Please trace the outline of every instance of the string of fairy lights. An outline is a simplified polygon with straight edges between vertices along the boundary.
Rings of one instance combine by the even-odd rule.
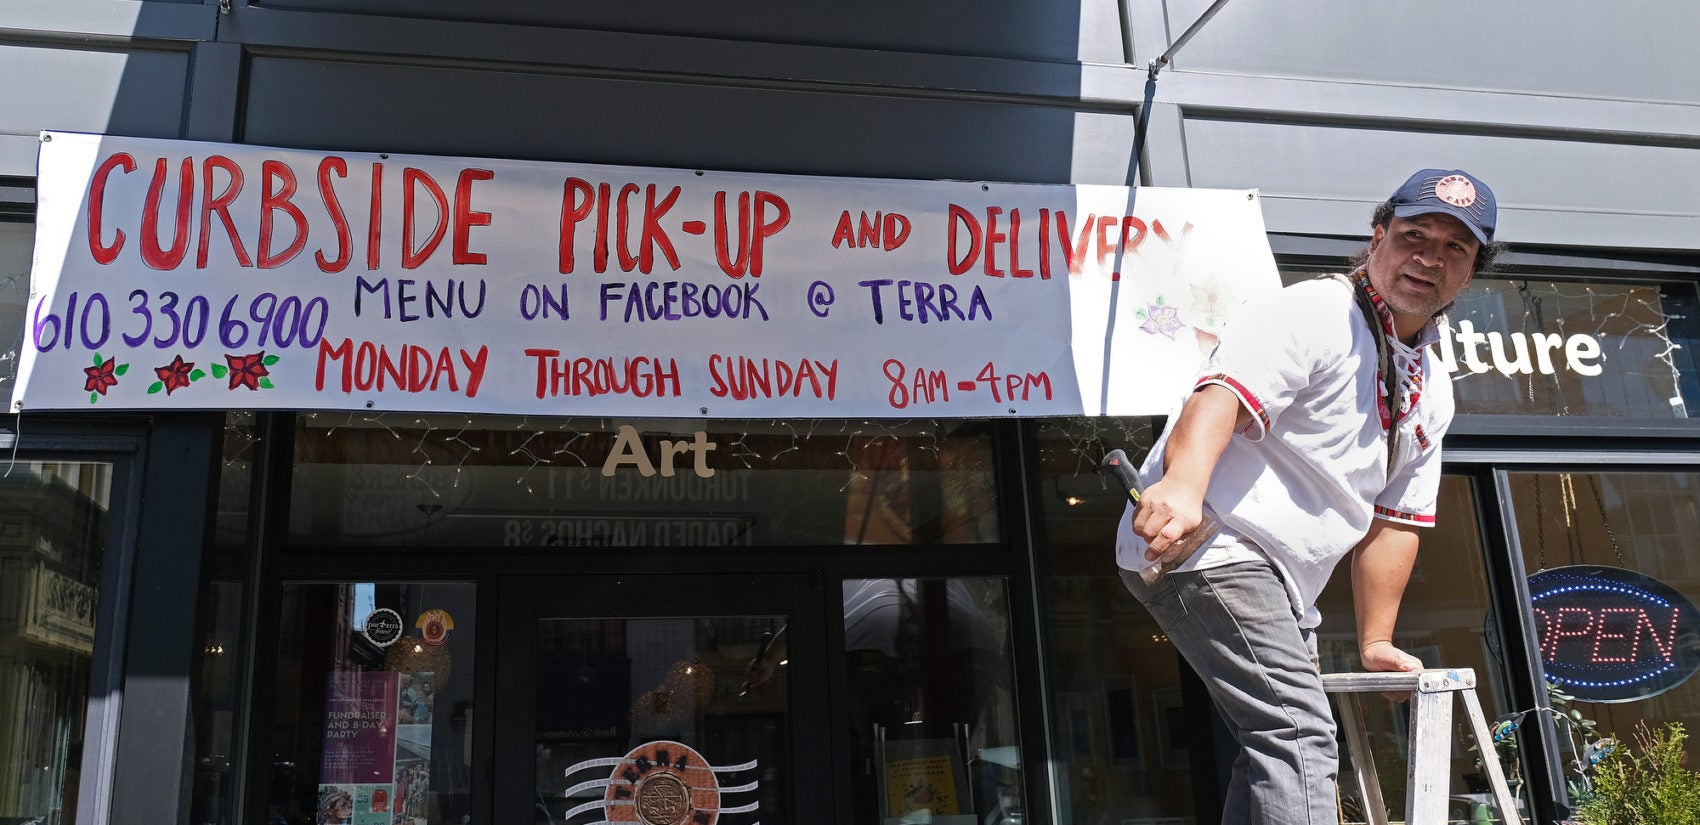
[[[460,416],[357,412],[304,412],[308,430],[327,438],[346,428],[376,429],[397,440],[412,439],[409,454],[416,462],[402,476],[434,499],[460,486],[469,461],[492,447],[486,438],[471,433],[507,429],[525,434],[516,446],[506,447],[506,466],[520,468],[512,483],[532,495],[538,491],[533,476],[541,468],[591,465],[582,451],[594,434],[608,432],[619,423],[609,419],[537,418],[530,416]],[[1514,331],[1502,310],[1513,288],[1523,309],[1517,328],[1568,335],[1583,320],[1594,335],[1615,337],[1619,351],[1638,340],[1653,340],[1658,348],[1651,356],[1669,372],[1674,396],[1682,372],[1677,358],[1684,346],[1670,336],[1670,324],[1687,320],[1684,314],[1666,312],[1657,287],[1507,280],[1497,290],[1480,285],[1466,295],[1471,317],[1481,328]],[[858,457],[885,439],[920,441],[912,446],[939,455],[942,435],[939,423],[927,420],[833,419],[767,420],[758,435],[747,425],[732,438],[721,437],[722,452],[746,469],[778,466],[784,458],[827,435],[844,439],[831,453],[843,461],[848,473],[840,493],[870,476]],[[1137,447],[1150,445],[1153,436],[1150,419],[1090,416],[1047,420],[1042,425],[1044,435],[1064,445],[1045,444],[1045,473],[1096,476],[1098,462],[1107,446]],[[251,462],[257,440],[253,413],[234,413],[227,422],[224,462],[228,468]],[[1564,408],[1563,382],[1553,375],[1553,394]],[[1477,374],[1465,368],[1456,373],[1457,380],[1469,381]],[[781,435],[779,448],[763,447]],[[13,279],[0,279],[0,292],[5,290]],[[1529,375],[1531,402],[1536,376]],[[0,356],[15,360],[15,351]]]
[[[1642,284],[1602,285],[1585,282],[1497,281],[1478,282],[1459,299],[1468,310],[1455,313],[1455,320],[1468,320],[1488,336],[1490,350],[1502,355],[1504,346],[1502,335],[1541,332],[1567,339],[1575,331],[1587,332],[1597,340],[1614,340],[1618,354],[1645,341],[1652,341],[1654,351],[1646,356],[1669,376],[1669,391],[1655,400],[1677,407],[1683,370],[1677,359],[1684,347],[1670,336],[1670,326],[1687,320],[1687,314],[1666,311],[1666,294],[1659,286]],[[1526,377],[1526,403],[1537,404],[1536,381],[1550,382],[1553,406],[1560,415],[1572,413],[1562,366],[1554,375],[1541,377],[1531,372]],[[1470,382],[1463,389],[1478,392],[1498,387],[1505,377],[1495,370],[1479,373],[1467,368],[1454,372],[1455,383]],[[1526,368],[1529,354],[1522,340],[1513,339],[1517,355],[1501,369]],[[1515,319],[1500,310],[1513,290],[1521,307],[1520,317]],[[1627,378],[1638,366],[1630,363],[1614,369],[1620,378]],[[1492,375],[1490,379],[1469,381],[1479,375]],[[1601,361],[1612,355],[1601,353]]]

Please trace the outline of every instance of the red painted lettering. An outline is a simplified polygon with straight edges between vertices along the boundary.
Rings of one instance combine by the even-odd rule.
[[[1009,211],[1010,227],[1009,233],[1010,251],[1010,276],[1016,278],[1032,278],[1034,274],[1033,270],[1021,268],[1019,262],[1019,238],[1021,225],[1019,208],[1014,208]],[[1043,221],[1041,221],[1041,232],[1043,229]],[[1040,250],[1044,250],[1043,243]]]
[[[747,271],[749,262],[750,230],[749,192],[741,192],[738,196],[738,227],[739,231],[738,248],[736,255],[730,254],[727,245],[729,233],[726,206],[726,191],[717,191],[714,200],[715,235],[716,260],[723,272],[734,278],[741,278]]]
[[[1041,208],[1039,212],[1038,247],[1040,249],[1039,264],[1040,279],[1047,279],[1051,278],[1050,257],[1050,233],[1049,210]]]
[[[150,268],[165,271],[175,269],[185,257],[190,240],[189,223],[194,191],[194,162],[192,158],[184,158],[180,165],[179,186],[175,207],[174,232],[171,247],[167,250],[160,246],[158,236],[159,213],[162,207],[163,192],[168,174],[168,166],[166,158],[158,158],[149,188],[140,226],[143,262]]]
[[[416,269],[426,261],[445,236],[449,219],[449,206],[447,198],[439,184],[425,172],[417,168],[406,167],[403,174],[403,254],[402,265],[404,269]],[[414,235],[417,218],[416,205],[416,190],[422,185],[435,203],[437,211],[436,223],[428,239],[420,246],[414,246]]]
[[[229,212],[229,206],[241,192],[244,184],[244,175],[239,165],[226,156],[212,155],[204,160],[202,166],[202,181],[203,199],[200,211],[200,227],[196,263],[197,268],[205,268],[208,264],[211,217],[216,214],[223,226],[239,266],[246,267],[252,266],[252,262],[240,238]],[[223,170],[227,176],[225,187],[216,196],[214,192],[214,169]]]
[[[276,268],[291,260],[303,250],[307,239],[308,227],[304,214],[290,200],[297,189],[296,177],[289,166],[280,161],[268,160],[262,163],[262,194],[259,238],[257,247],[258,267],[262,269]],[[288,247],[275,256],[271,254],[274,214],[278,211],[284,211],[295,224],[295,236]],[[273,180],[281,182],[281,187],[274,193]]]
[[[1058,241],[1061,245],[1068,271],[1074,275],[1080,274],[1085,262],[1087,246],[1095,216],[1089,214],[1081,225],[1077,240],[1071,246],[1070,241],[1071,236],[1066,213],[1060,210],[1055,213]]]
[[[562,205],[558,249],[559,273],[570,274],[574,269],[574,245],[577,224],[588,216],[594,204],[594,189],[590,183],[578,178],[569,178],[563,185]]]
[[[984,253],[983,270],[986,275],[992,277],[1004,277],[1004,272],[995,266],[995,258],[997,245],[1007,239],[1006,234],[998,230],[998,216],[1002,211],[1001,207],[989,206],[986,210],[986,221],[984,239]]]
[[[840,248],[844,243],[855,243],[854,229],[848,210],[842,212],[835,229],[831,243],[834,248]]]
[[[877,212],[871,218],[864,210],[860,215],[859,224],[860,228],[857,241],[858,247],[878,246],[880,242],[880,227],[881,213]]]
[[[884,243],[883,250],[891,251],[905,242],[911,230],[911,224],[907,217],[899,213],[892,213],[885,216],[883,222]]]
[[[122,167],[125,174],[134,172],[137,166],[133,157],[126,153],[115,153],[100,164],[93,176],[89,197],[88,216],[88,239],[91,255],[97,263],[104,265],[111,264],[123,247],[125,234],[121,229],[115,230],[113,243],[109,247],[103,244],[101,239],[105,188],[109,175],[114,168]]]
[[[372,170],[368,219],[367,258],[368,271],[379,269],[382,215],[382,197],[383,163],[374,162]]]
[[[973,265],[979,256],[982,239],[982,231],[979,223],[967,209],[953,203],[948,206],[950,228],[947,237],[947,262],[950,275],[960,275],[966,273]],[[969,237],[965,254],[959,257],[957,253],[957,228],[960,223],[967,229]]]
[[[330,177],[333,171],[340,177],[347,178],[347,165],[343,158],[332,156],[321,159],[318,169],[317,178],[321,197],[337,233],[337,258],[327,260],[322,249],[315,253],[315,259],[321,271],[329,273],[339,272],[346,268],[353,256],[351,231],[344,212],[336,195]],[[205,229],[203,225],[203,260]]]
[[[1096,255],[1100,269],[1106,268],[1110,257],[1116,250],[1116,245],[1111,233],[1115,231],[1119,222],[1114,218],[1106,216],[1097,219],[1096,246]],[[1092,219],[1089,215],[1088,225],[1092,224]],[[1112,277],[1118,276],[1120,272],[1115,272]]]
[[[646,190],[645,209],[640,243],[639,266],[641,273],[651,273],[655,251],[658,247],[672,270],[679,269],[680,263],[675,250],[661,223],[661,219],[675,204],[682,190],[676,185],[660,202],[656,201],[656,185],[649,184]]]
[[[628,251],[627,243],[630,218],[630,209],[628,205],[628,196],[639,193],[641,188],[634,183],[626,183],[621,187],[617,203],[616,250],[622,271],[631,272],[639,263],[637,256]]]
[[[490,212],[476,211],[471,208],[472,194],[472,184],[477,181],[493,179],[494,173],[489,170],[470,168],[461,170],[455,189],[454,216],[455,231],[452,248],[452,262],[456,265],[484,265],[488,257],[483,253],[469,251],[469,237],[471,228],[475,226],[488,226],[491,222]]]

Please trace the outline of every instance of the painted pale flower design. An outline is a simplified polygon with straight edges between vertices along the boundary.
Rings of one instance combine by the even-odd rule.
[[[1137,311],[1136,315],[1144,319],[1139,329],[1149,334],[1161,334],[1173,340],[1176,332],[1186,325],[1179,319],[1177,308],[1165,304],[1160,296],[1156,303],[1149,304],[1146,309]]]
[[[1203,284],[1193,284],[1191,288],[1193,300],[1190,309],[1198,316],[1202,316],[1204,320],[1198,326],[1213,329],[1220,323],[1226,312],[1224,294],[1218,279],[1213,276]]]

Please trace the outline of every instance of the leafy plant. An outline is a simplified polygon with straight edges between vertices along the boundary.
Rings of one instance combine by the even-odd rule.
[[[1641,721],[1633,738],[1638,754],[1627,748],[1616,748],[1595,767],[1591,791],[1582,801],[1576,815],[1577,821],[1591,825],[1700,825],[1700,772],[1690,771],[1684,766],[1686,733],[1682,723],[1670,722],[1655,730]]]

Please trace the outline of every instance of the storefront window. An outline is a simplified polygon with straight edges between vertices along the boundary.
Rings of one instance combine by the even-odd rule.
[[[34,229],[33,223],[9,221],[0,216],[0,397],[10,396],[12,390],[26,316],[26,305],[30,288],[30,276]]]
[[[860,579],[842,582],[856,816],[856,822],[931,822],[1020,823],[1025,816],[1020,742],[1016,730],[1007,591],[1003,580],[990,578]]]
[[[1000,538],[990,428],[982,422],[733,421],[601,420],[402,415],[306,414],[297,425],[290,537],[295,545],[501,546],[526,548],[691,547],[820,544],[843,545],[905,545],[997,542]]]
[[[249,503],[257,439],[253,412],[232,412],[227,415],[221,459],[214,541],[204,557],[197,626],[198,650],[192,698],[193,781],[191,822],[202,825],[236,822],[235,799],[236,736],[244,710],[242,660],[244,589],[253,555],[248,543]]]
[[[1689,419],[1691,405],[1700,400],[1700,296],[1694,283],[1578,278],[1515,278],[1485,276],[1474,279],[1452,305],[1437,353],[1442,367],[1450,371],[1459,414],[1583,416],[1657,419]],[[1322,273],[1292,270],[1281,273],[1285,284],[1317,276]]]
[[[1506,687],[1498,637],[1492,613],[1475,486],[1468,477],[1449,475],[1442,477],[1435,527],[1421,529],[1418,558],[1404,593],[1393,642],[1431,667],[1472,668],[1477,676],[1477,693],[1489,720],[1516,712]],[[1375,694],[1357,697],[1384,796],[1398,819],[1406,792],[1409,721],[1407,704],[1390,702]],[[1348,557],[1340,563],[1317,604],[1323,620],[1317,631],[1321,668],[1325,673],[1361,671]],[[1473,822],[1496,813],[1485,776],[1473,755],[1460,752],[1451,762],[1451,821]],[[1353,788],[1345,736],[1340,737],[1342,804],[1348,821],[1365,821],[1361,801]],[[1464,712],[1454,712],[1452,742],[1473,742]],[[1520,777],[1515,765],[1502,766],[1515,781]],[[1526,800],[1521,816],[1529,817]]]
[[[1579,595],[1610,594],[1612,599],[1580,598],[1562,602],[1544,599],[1530,607],[1548,680],[1559,689],[1580,697],[1572,707],[1606,734],[1628,743],[1642,720],[1653,727],[1677,721],[1689,725],[1688,765],[1700,764],[1700,741],[1693,737],[1694,720],[1700,713],[1700,681],[1691,677],[1696,654],[1700,656],[1700,629],[1683,607],[1700,601],[1700,554],[1692,541],[1700,532],[1700,474],[1689,472],[1561,472],[1514,473],[1509,476],[1523,561],[1535,587],[1552,575],[1578,575]],[[1581,736],[1567,725],[1556,731],[1560,743],[1579,743]],[[1674,592],[1651,593],[1662,586]]]
[[[369,582],[365,583],[289,583],[284,586],[271,740],[272,782],[267,821],[295,825],[460,825],[471,813],[470,739],[474,701],[475,584]]]
[[[1114,561],[1114,532],[1126,500],[1125,493],[1104,482],[1097,472],[1099,459],[1110,449],[1122,448],[1140,462],[1155,438],[1149,419],[1066,419],[1040,422],[1038,429],[1044,536],[1050,571],[1048,587],[1052,663],[1050,705],[1063,821],[1196,822],[1190,747],[1210,740],[1209,731],[1187,731],[1178,654],[1155,622],[1122,585]],[[1436,527],[1423,531],[1418,564],[1404,598],[1395,642],[1433,666],[1475,668],[1486,713],[1499,714],[1511,709],[1502,685],[1503,664],[1488,654],[1486,625],[1490,601],[1473,485],[1466,477],[1444,477]],[[1317,633],[1324,672],[1360,671],[1348,562],[1343,562],[1317,603],[1324,620]],[[1370,696],[1361,705],[1386,800],[1405,798],[1408,719],[1404,707]],[[1465,820],[1485,810],[1486,780],[1470,758],[1454,760],[1455,813]],[[1343,784],[1344,821],[1365,821],[1361,804],[1347,782]],[[1457,741],[1464,741],[1463,715],[1458,713]]]
[[[1114,533],[1126,501],[1126,493],[1105,482],[1096,468],[1108,450],[1121,448],[1141,462],[1155,439],[1151,419],[1080,418],[1038,421],[1039,487],[1044,548],[1049,575],[1045,584],[1052,667],[1049,677],[1055,784],[1063,822],[1139,822],[1188,823],[1196,821],[1189,745],[1208,739],[1207,732],[1185,730],[1179,657],[1149,614],[1123,587],[1114,560]]]
[[[792,805],[788,796],[798,764],[788,757],[791,717],[785,668],[773,668],[762,682],[746,677],[746,666],[765,643],[783,633],[784,616],[737,615],[633,618],[536,618],[535,779],[536,823],[622,822],[687,824],[694,810],[683,796],[687,784],[697,806],[749,821],[787,822]],[[630,780],[613,783],[609,774],[629,772]]]
[[[66,825],[75,822],[85,747],[85,719],[110,500],[111,468],[107,464],[22,462],[0,477],[0,821]],[[89,747],[104,747],[108,743],[88,743]]]
[[[1460,413],[1629,417],[1660,419],[1689,418],[1689,405],[1700,400],[1700,381],[1696,377],[1695,350],[1700,341],[1700,307],[1694,283],[1661,283],[1590,280],[1477,278],[1458,299],[1439,351],[1451,369]]]

